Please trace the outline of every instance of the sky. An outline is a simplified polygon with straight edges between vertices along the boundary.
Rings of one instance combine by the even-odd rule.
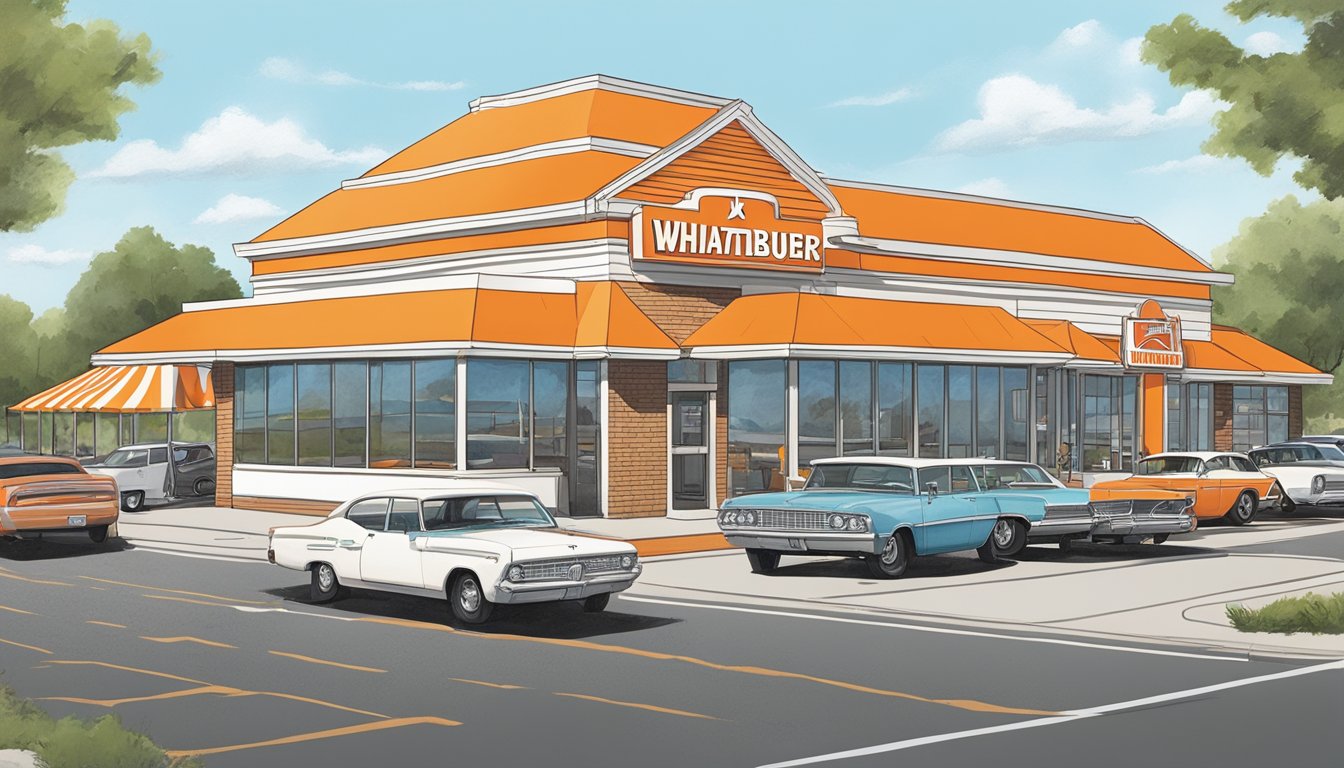
[[[1149,28],[1186,12],[1256,53],[1298,49],[1303,43],[1301,27],[1287,20],[1258,20],[1244,25],[1208,0],[1031,2],[620,2],[281,2],[182,3],[169,0],[70,0],[67,21],[110,19],[127,32],[149,35],[164,75],[155,85],[125,89],[138,108],[123,117],[120,139],[61,150],[77,174],[63,213],[30,233],[0,233],[0,290],[28,303],[36,314],[60,305],[93,254],[108,250],[132,226],[152,225],[173,242],[206,245],[247,290],[248,264],[233,254],[232,243],[245,242],[400,149],[466,113],[468,100],[596,72],[742,100],[812,166],[827,176],[963,192],[1140,216],[1206,259],[1270,202],[1292,192],[1309,199],[1292,181],[1290,163],[1262,178],[1240,160],[1208,158],[1199,152],[1220,103],[1207,93],[1172,88],[1164,74],[1138,60],[1138,43]]]

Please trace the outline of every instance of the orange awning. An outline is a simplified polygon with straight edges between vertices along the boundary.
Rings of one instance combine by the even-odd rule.
[[[884,357],[915,359],[981,360],[986,362],[1059,363],[1074,357],[1070,352],[999,307],[897,301],[800,293],[748,295],[737,299],[684,341],[684,346],[690,348],[692,357],[704,358],[841,356]]]
[[[94,368],[76,377],[25,400],[11,409],[17,411],[59,411],[125,413],[182,411],[215,408],[215,402],[209,367],[194,365],[115,365]]]
[[[1120,365],[1121,361],[1117,350],[1100,338],[1084,331],[1071,322],[1062,320],[1048,320],[1022,319],[1024,323],[1069,352],[1075,356],[1075,363],[1090,365]]]
[[[1207,380],[1260,380],[1287,383],[1329,383],[1333,381],[1333,375],[1321,371],[1236,328],[1214,325],[1211,330],[1211,341],[1187,341],[1183,343],[1186,366],[1185,377]]]
[[[106,363],[142,359],[188,360],[293,358],[361,354],[424,354],[461,349],[493,349],[528,354],[558,354],[570,357],[647,357],[669,360],[678,356],[679,346],[639,310],[619,286],[608,282],[579,282],[571,292],[516,291],[480,287],[273,303],[245,302],[214,309],[205,308],[182,313],[101,350],[95,358]]]

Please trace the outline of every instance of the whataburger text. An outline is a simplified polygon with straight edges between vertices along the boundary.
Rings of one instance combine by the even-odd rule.
[[[722,226],[653,218],[650,220],[654,252],[667,255],[715,256],[768,259],[779,261],[821,262],[820,237],[811,234]]]

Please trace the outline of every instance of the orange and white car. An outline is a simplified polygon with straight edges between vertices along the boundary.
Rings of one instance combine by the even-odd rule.
[[[1139,461],[1134,474],[1126,478],[1096,483],[1092,488],[1094,501],[1117,491],[1129,492],[1139,488],[1182,492],[1195,501],[1190,511],[1198,520],[1225,518],[1236,526],[1250,523],[1258,511],[1271,508],[1280,503],[1282,492],[1275,478],[1261,472],[1245,454],[1230,452],[1172,452],[1152,455]]]
[[[19,455],[0,457],[0,536],[21,538],[46,532],[85,531],[96,544],[105,541],[119,514],[119,497],[115,479],[90,474],[74,459],[51,456]]]

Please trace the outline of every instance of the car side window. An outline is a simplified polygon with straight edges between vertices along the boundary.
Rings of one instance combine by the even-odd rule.
[[[1205,472],[1211,472],[1221,470],[1227,470],[1231,468],[1227,457],[1223,456],[1218,456],[1207,460],[1205,463]]]
[[[1231,457],[1231,460],[1235,469],[1244,472],[1258,472],[1256,468],[1247,458],[1239,457]]]
[[[989,472],[989,468],[983,465],[977,465],[971,468],[980,488],[987,490],[991,488],[991,482],[997,482],[997,478],[993,473]]]
[[[389,500],[385,498],[377,498],[358,501],[347,510],[346,518],[371,531],[384,531],[388,512]]]
[[[919,493],[925,493],[929,482],[936,483],[938,492],[945,493],[951,488],[949,468],[945,466],[941,467],[928,467],[920,468],[918,472]]]
[[[977,491],[978,487],[969,466],[962,465],[950,467],[951,493],[964,493]]]
[[[387,530],[393,532],[402,532],[407,533],[421,530],[419,510],[419,504],[413,499],[399,499],[393,499],[388,520]]]
[[[167,448],[161,447],[159,448],[151,448],[149,454],[149,463],[154,464],[167,463]]]

